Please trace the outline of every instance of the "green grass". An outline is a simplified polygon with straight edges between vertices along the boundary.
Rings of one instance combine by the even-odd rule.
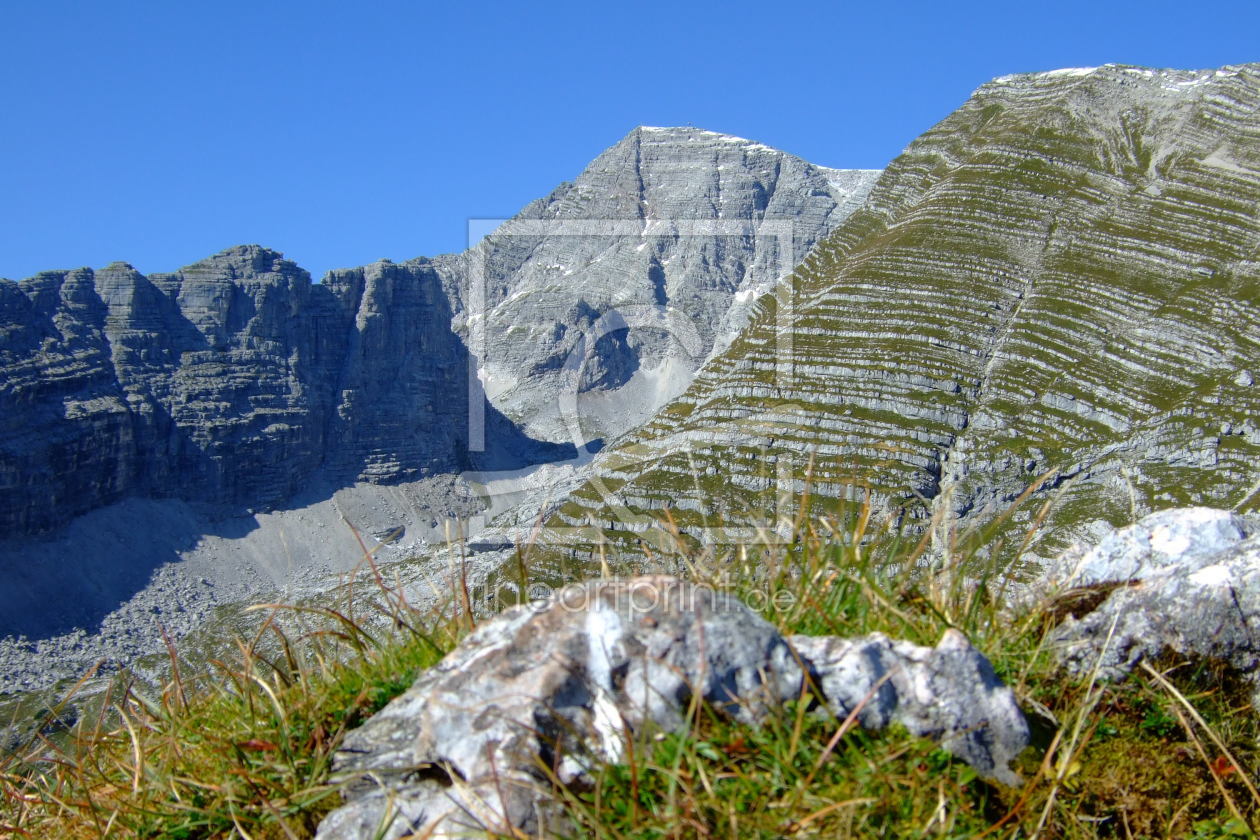
[[[453,645],[462,620],[417,614],[384,590],[360,604],[387,620],[370,622],[349,612],[323,607],[268,608],[253,638],[237,640],[237,655],[229,660],[215,659],[197,675],[176,664],[169,684],[153,694],[123,676],[87,705],[96,711],[62,739],[38,736],[27,748],[0,758],[0,837],[63,838],[303,838],[312,836],[322,816],[338,804],[336,790],[327,784],[332,753],[342,736],[388,702]],[[299,637],[283,625],[306,627]]]
[[[1260,808],[1251,780],[1260,764],[1260,728],[1247,685],[1209,663],[1186,662],[1171,656],[1118,685],[1069,676],[1057,669],[1045,635],[1060,611],[1053,607],[1016,616],[1001,611],[1002,570],[988,567],[987,534],[956,535],[954,553],[931,557],[925,540],[880,531],[868,506],[855,502],[827,517],[797,519],[794,539],[639,559],[624,566],[671,568],[694,580],[735,591],[784,633],[858,635],[876,631],[932,646],[949,627],[961,630],[987,655],[1028,714],[1035,741],[1016,763],[1026,783],[1014,789],[990,782],[931,743],[896,727],[876,733],[815,713],[805,700],[782,707],[759,729],[744,728],[697,704],[683,733],[637,733],[625,765],[605,767],[592,790],[557,790],[580,838],[937,837],[1054,838],[1251,836]],[[330,757],[343,734],[401,691],[473,624],[465,609],[416,613],[377,578],[380,590],[360,594],[348,608],[274,612],[231,662],[220,660],[203,674],[179,673],[155,696],[119,684],[100,715],[81,724],[63,744],[41,739],[25,752],[0,760],[0,836],[43,838],[308,838],[340,797],[328,781]],[[542,546],[525,548],[501,578],[525,585],[551,567]],[[593,560],[566,568],[569,576],[618,572]],[[474,603],[482,593],[457,591],[447,606]]]
[[[580,836],[612,838],[719,837],[1099,837],[1232,836],[1260,817],[1260,801],[1242,780],[1258,766],[1257,725],[1248,687],[1204,662],[1195,667],[1174,658],[1157,664],[1170,672],[1168,688],[1153,675],[1139,674],[1119,686],[1068,677],[1056,668],[1044,642],[1054,609],[1013,619],[975,581],[986,580],[1000,588],[999,578],[979,560],[984,535],[960,535],[956,544],[973,546],[965,555],[926,564],[921,545],[875,534],[880,549],[869,555],[864,508],[850,517],[798,524],[796,542],[782,548],[744,548],[692,558],[687,576],[738,591],[785,633],[856,635],[876,631],[930,646],[950,627],[965,631],[1019,696],[1034,728],[1034,743],[1019,760],[1026,784],[1017,790],[990,783],[928,742],[897,729],[867,734],[848,723],[817,717],[800,704],[784,708],[759,730],[740,727],[705,709],[697,709],[687,734],[659,736],[637,744],[631,764],[607,768],[593,792],[567,795]],[[1195,722],[1180,705],[1185,697],[1207,725]]]

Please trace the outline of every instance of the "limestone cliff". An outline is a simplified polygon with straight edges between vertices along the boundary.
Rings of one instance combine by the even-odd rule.
[[[254,245],[224,251],[174,274],[146,276],[119,262],[99,271],[46,272],[19,284],[0,281],[0,535],[41,532],[66,522],[76,515],[131,495],[182,498],[214,506],[265,506],[279,503],[313,482],[398,481],[468,468],[468,356],[450,325],[450,311],[439,278],[426,260],[332,272],[321,285],[279,254]],[[493,464],[544,459],[548,453],[531,445],[488,409],[494,450],[479,457]]]

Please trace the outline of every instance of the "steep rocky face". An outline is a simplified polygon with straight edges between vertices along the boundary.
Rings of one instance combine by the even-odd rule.
[[[322,283],[344,299],[359,301],[335,378],[333,411],[329,419],[325,460],[339,473],[352,475],[361,480],[399,480],[465,466],[468,394],[467,352],[449,328],[450,313],[434,272],[411,263],[402,266],[387,264],[330,273]]]
[[[271,506],[321,482],[397,482],[472,468],[499,469],[554,459],[572,450],[537,445],[468,386],[474,368],[493,399],[528,431],[577,442],[626,431],[683,388],[704,357],[733,337],[755,297],[862,200],[875,173],[822,169],[756,143],[694,129],[639,129],[599,157],[578,179],[531,205],[497,234],[466,254],[331,272],[320,285],[279,254],[254,246],[234,248],[172,274],[146,277],[121,262],[98,271],[46,272],[19,284],[0,280],[0,537],[43,532],[125,496],[174,497],[216,505]],[[720,222],[718,228],[677,229],[693,220]],[[779,222],[771,234],[757,234],[766,220]]]
[[[0,535],[37,533],[128,495],[184,498],[213,505],[267,505],[281,502],[313,481],[398,481],[467,468],[468,395],[466,350],[450,328],[450,311],[438,276],[423,259],[398,266],[387,262],[331,274],[323,284],[312,284],[307,273],[271,250],[249,246],[234,248],[170,275],[145,276],[120,262],[99,271],[46,272],[20,284],[0,282]],[[485,457],[497,464],[510,449],[525,458],[542,457],[489,410],[497,450]]]
[[[601,456],[602,476],[577,493],[553,521],[554,526],[596,526],[615,543],[630,544],[648,533],[668,504],[676,522],[695,535],[714,525],[778,524],[807,482],[817,505],[870,493],[888,518],[924,522],[935,513],[943,526],[982,522],[1034,487],[1030,512],[1054,496],[1045,534],[1065,533],[1094,517],[1118,521],[1170,503],[1254,508],[1260,499],[1260,389],[1254,380],[1260,367],[1260,65],[1199,72],[1159,71],[1117,66],[1001,78],[980,88],[962,108],[917,140],[884,172],[867,203],[812,252],[776,295],[766,297],[751,327],[652,423]]]
[[[832,230],[863,201],[878,171],[825,169],[757,143],[694,128],[643,128],[602,153],[574,180],[532,204],[456,262],[443,267],[453,277],[459,328],[482,363],[481,374],[493,403],[535,436],[561,440],[613,437],[637,425],[684,388],[705,358],[726,346],[743,325],[754,299],[792,269],[820,237]]]

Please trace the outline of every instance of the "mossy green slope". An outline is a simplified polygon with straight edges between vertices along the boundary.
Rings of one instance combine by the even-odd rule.
[[[572,543],[571,526],[614,547],[669,542],[655,530],[666,506],[681,532],[716,541],[735,534],[712,526],[776,526],[793,513],[782,502],[808,489],[815,506],[869,494],[887,516],[905,523],[986,521],[1033,487],[1031,512],[1041,497],[1057,499],[1044,534],[1064,536],[1087,519],[1123,520],[1152,507],[1194,503],[1250,509],[1260,500],[1260,99],[1260,64],[1197,72],[1112,67],[1007,77],[982,86],[961,108],[912,144],[884,173],[866,205],[814,250],[759,310],[746,332],[655,420],[602,454],[597,474],[551,518],[553,539]]]

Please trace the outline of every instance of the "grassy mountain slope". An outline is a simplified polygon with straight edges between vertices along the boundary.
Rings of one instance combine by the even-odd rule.
[[[1033,497],[1057,499],[1044,533],[1055,543],[1092,518],[1119,521],[1158,505],[1197,503],[1253,508],[1260,493],[1260,205],[1260,65],[1199,72],[1155,71],[1119,66],[1001,78],[980,88],[963,107],[913,143],[884,173],[867,204],[811,253],[773,297],[766,296],[751,327],[651,424],[623,439],[603,456],[600,473],[551,519],[559,541],[572,541],[567,526],[580,528],[588,546],[601,540],[616,546],[669,543],[653,524],[667,505],[682,533],[717,541],[746,532],[713,530],[713,525],[779,527],[792,513],[783,502],[808,489],[816,506],[871,492],[885,518],[904,523],[982,523],[1033,487]]]

